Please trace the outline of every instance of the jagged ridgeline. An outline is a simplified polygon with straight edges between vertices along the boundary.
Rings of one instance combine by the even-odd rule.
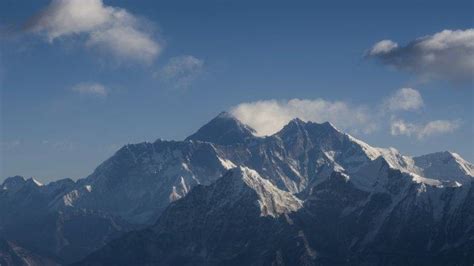
[[[274,135],[263,137],[228,113],[222,113],[183,141],[158,141],[124,146],[86,178],[75,181],[65,179],[43,185],[33,179],[14,177],[5,180],[0,191],[0,233],[7,243],[0,253],[0,263],[10,265],[11,258],[41,265],[48,263],[87,265],[349,265],[471,265],[474,260],[474,166],[454,153],[442,152],[416,157],[404,156],[393,148],[385,149],[373,147],[337,129],[329,123],[320,124],[294,119]],[[29,250],[29,260],[10,252],[13,246]]]

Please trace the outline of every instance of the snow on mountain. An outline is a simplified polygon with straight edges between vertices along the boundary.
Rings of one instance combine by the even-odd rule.
[[[83,197],[87,197],[85,196],[92,191],[92,187],[90,185],[86,185],[84,186],[76,186],[71,190],[70,190],[63,194],[61,194],[52,201],[49,205],[51,209],[55,209],[60,210],[67,207],[73,207],[76,203],[76,201]]]
[[[289,215],[298,211],[302,206],[302,202],[289,193],[279,190],[253,170],[243,167],[238,167],[230,170],[214,183],[208,186],[198,185],[185,197],[170,204],[154,225],[144,230],[129,233],[89,256],[85,261],[81,261],[76,265],[129,265],[133,264],[148,265],[159,263],[165,265],[269,265],[268,256],[274,254],[273,246],[285,243],[302,253],[292,259],[296,262],[302,257],[308,257],[302,238],[298,236],[297,231],[287,227],[290,220]],[[292,261],[287,261],[288,265],[297,265]]]
[[[390,167],[398,169],[409,172],[417,171],[413,164],[414,164],[412,158],[403,155],[399,153],[399,151],[392,147],[388,148],[383,148],[373,147],[362,141],[353,137],[347,133],[348,138],[359,145],[364,151],[371,160],[373,160],[381,156],[386,160]]]
[[[404,156],[394,148],[375,148],[349,135],[348,136],[349,138],[360,146],[366,152],[367,156],[373,160],[379,157],[383,157],[392,168],[401,170],[401,171],[412,174],[414,181],[424,183],[431,185],[451,185],[455,182],[460,185],[468,183],[472,181],[474,177],[474,166],[455,153],[447,152],[439,152],[416,157]]]
[[[32,178],[28,179],[32,181],[30,182],[34,182],[37,186],[43,186],[43,184],[34,178]]]
[[[451,181],[458,182],[461,184],[465,184],[470,182],[474,180],[474,166],[459,156],[458,154],[449,152],[438,152],[413,158],[415,166],[421,169],[421,175],[442,181]]]
[[[459,208],[467,208],[473,179],[473,165],[453,153],[444,152],[415,157],[404,156],[394,148],[377,148],[342,132],[329,123],[315,123],[294,119],[272,136],[258,137],[253,130],[228,113],[222,113],[183,141],[158,141],[126,145],[97,167],[91,175],[76,182],[66,179],[42,185],[34,180],[15,177],[6,179],[0,188],[0,212],[9,214],[0,218],[0,229],[5,228],[24,228],[15,226],[48,215],[48,224],[68,222],[79,227],[79,220],[91,226],[108,229],[104,231],[84,233],[84,238],[91,239],[99,235],[101,245],[83,244],[76,238],[67,238],[57,234],[62,230],[47,231],[49,235],[36,238],[55,239],[53,253],[76,258],[105,243],[105,239],[118,235],[130,229],[129,224],[141,226],[153,224],[156,220],[191,226],[193,217],[184,212],[173,218],[166,209],[185,205],[188,212],[194,207],[211,213],[217,218],[227,215],[228,210],[237,209],[229,219],[244,222],[236,217],[252,209],[250,216],[289,221],[292,215],[303,213],[321,213],[334,215],[333,219],[349,215],[358,222],[357,213],[373,212],[360,223],[375,230],[361,229],[365,235],[348,237],[342,240],[364,249],[386,230],[388,219],[396,220],[406,212],[424,211],[427,217],[438,217],[432,226],[437,228],[449,220],[464,230],[466,218]],[[302,240],[303,253],[309,256],[312,247]],[[330,222],[312,217],[312,223]],[[206,220],[197,210],[194,218]],[[68,248],[74,249],[74,256],[66,255]],[[298,240],[307,233],[291,235]],[[457,218],[448,217],[446,213],[455,214]],[[184,219],[181,224],[175,219]],[[316,231],[324,236],[325,231]]]
[[[246,125],[242,123],[232,115],[226,112],[221,112],[218,116],[202,127],[198,131],[185,139],[188,140],[195,140],[206,141],[222,145],[229,145],[233,144],[242,143],[249,139],[254,138],[255,130]]]
[[[87,178],[78,182],[83,186],[88,185],[91,191],[85,193],[81,196],[74,199],[76,205],[83,208],[90,208],[105,211],[121,217],[135,223],[149,223],[155,220],[157,215],[171,202],[185,196],[193,186],[200,184],[210,184],[222,175],[229,168],[230,162],[221,159],[215,147],[212,143],[191,140],[182,142],[158,140],[154,143],[143,143],[132,145],[126,145],[113,156],[102,164]]]
[[[146,143],[126,146],[113,157],[102,165],[90,176],[83,183],[92,187],[94,191],[90,196],[91,200],[81,198],[82,206],[101,208],[131,220],[140,221],[153,217],[170,202],[183,197],[197,184],[208,184],[214,181],[226,170],[240,165],[254,169],[278,188],[293,193],[300,193],[314,185],[325,180],[334,170],[350,175],[369,165],[379,157],[383,157],[390,167],[409,173],[414,181],[434,184],[437,177],[424,170],[413,158],[401,155],[395,148],[384,149],[373,147],[337,129],[330,123],[319,124],[295,119],[274,135],[265,138],[255,137],[252,129],[243,124],[229,113],[221,113],[183,142],[168,142],[160,140],[152,144]],[[93,206],[96,202],[105,203],[110,202],[108,206]],[[459,159],[460,164],[465,168],[470,166]]]
[[[278,188],[291,193],[301,193],[328,178],[334,170],[355,178],[362,168],[367,172],[377,158],[383,157],[390,167],[409,173],[414,182],[442,186],[463,185],[472,178],[473,166],[456,155],[449,156],[443,160],[442,156],[424,156],[413,158],[401,155],[395,148],[386,149],[373,147],[362,141],[340,131],[328,122],[320,124],[294,119],[274,135],[263,138],[255,137],[252,129],[243,124],[230,114],[223,112],[182,142],[158,140],[154,143],[143,143],[125,146],[112,157],[101,165],[87,178],[79,181],[75,184],[64,182],[66,192],[54,198],[49,205],[53,208],[78,207],[96,209],[112,213],[133,222],[141,223],[154,220],[169,203],[185,196],[195,185],[212,183],[227,170],[239,166],[245,166],[253,169]],[[4,183],[4,187],[14,186],[25,181],[17,178]],[[51,190],[59,184],[45,186],[41,191]]]
[[[302,207],[302,201],[297,198],[290,193],[276,188],[270,181],[263,178],[254,170],[249,168],[240,166],[230,170],[223,178],[222,176],[223,181],[228,181],[225,185],[221,185],[223,190],[225,188],[229,193],[226,198],[232,202],[238,202],[238,197],[242,196],[242,190],[250,188],[258,195],[258,203],[262,216],[269,216],[276,217],[284,213],[288,213],[296,211]]]
[[[154,225],[146,229],[130,233],[95,252],[76,265],[101,265],[105,264],[124,265],[135,263],[145,265],[159,262],[166,265],[177,263],[181,265],[326,265],[352,264],[357,265],[421,265],[446,264],[463,265],[473,259],[472,238],[474,234],[472,208],[474,195],[472,187],[459,187],[455,188],[439,187],[413,182],[409,174],[391,167],[383,157],[379,157],[352,176],[335,171],[328,178],[314,186],[304,202],[292,197],[290,193],[279,190],[253,170],[243,167],[233,169],[209,186],[197,186],[185,197],[170,204]],[[279,215],[265,215],[264,209],[276,203],[286,207],[278,211]],[[363,185],[359,181],[369,181]]]
[[[218,158],[224,168],[229,170],[230,169],[237,167],[232,161],[220,158],[219,156]]]

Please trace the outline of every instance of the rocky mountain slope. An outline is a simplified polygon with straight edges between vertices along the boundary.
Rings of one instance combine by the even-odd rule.
[[[284,242],[305,256],[305,251],[298,246],[299,240],[292,238],[298,233],[287,226],[286,218],[288,214],[296,211],[302,207],[302,202],[289,193],[278,189],[251,169],[239,167],[229,171],[220,179],[210,186],[197,186],[186,197],[171,204],[160,217],[155,225],[145,230],[131,233],[107,246],[102,250],[92,255],[87,261],[79,264],[129,265],[134,264],[144,265],[148,264],[175,265],[206,265],[210,264],[231,265],[264,265],[269,259],[261,253],[272,253],[270,249],[275,243]],[[286,239],[286,233],[293,236]],[[120,252],[124,255],[111,255]]]
[[[60,265],[57,260],[42,254],[41,255],[26,249],[10,241],[4,239],[0,239],[0,265],[9,266],[55,266]]]
[[[373,147],[337,129],[329,123],[318,124],[295,119],[274,135],[265,137],[256,136],[255,131],[227,113],[222,113],[184,141],[158,141],[124,146],[86,178],[75,181],[66,179],[43,185],[34,180],[15,177],[7,179],[0,187],[0,212],[7,214],[0,217],[0,232],[23,245],[54,254],[69,262],[75,261],[133,229],[150,227],[144,231],[125,235],[136,244],[148,248],[142,237],[154,243],[151,250],[167,257],[154,256],[150,258],[165,259],[171,264],[182,255],[167,250],[168,245],[183,245],[182,237],[201,247],[191,246],[182,256],[194,259],[201,255],[203,264],[216,264],[226,257],[210,252],[214,245],[229,245],[238,249],[245,241],[224,243],[229,229],[214,227],[234,225],[232,230],[245,228],[235,234],[280,240],[283,247],[262,241],[252,255],[242,251],[244,257],[266,259],[256,260],[256,264],[271,262],[314,263],[337,257],[349,260],[358,260],[357,254],[369,254],[377,263],[378,253],[371,247],[385,247],[381,253],[400,247],[400,252],[409,252],[399,239],[405,239],[427,254],[457,254],[464,259],[474,238],[472,228],[472,199],[473,165],[453,153],[445,152],[416,157],[404,156],[393,148],[385,149]],[[183,236],[161,233],[172,229],[174,223],[190,228],[191,235]],[[224,219],[220,225],[213,225],[207,235],[198,231],[206,232],[210,216],[219,214],[215,219]],[[231,212],[241,205],[248,209],[244,221]],[[190,213],[188,220],[184,211],[180,214],[176,209],[191,211],[185,203],[202,211]],[[252,230],[253,222],[277,231]],[[117,240],[103,250],[115,250],[111,245],[122,248],[122,240]],[[208,192],[218,187],[226,192],[216,198],[216,192]],[[155,238],[161,234],[171,242],[164,244]],[[191,203],[192,197],[204,197],[198,202]],[[241,189],[246,192],[247,197],[239,197]],[[106,258],[107,251],[95,258]],[[214,243],[204,241],[203,237],[213,239]],[[192,223],[203,218],[207,223]],[[260,231],[267,232],[266,236],[258,235]],[[224,262],[238,263],[239,259]]]
[[[452,187],[445,188],[428,186],[413,181],[411,176],[393,168],[382,158],[372,162],[378,170],[378,181],[371,184],[377,190],[366,190],[357,179],[364,178],[365,169],[353,177],[336,171],[327,179],[314,187],[304,203],[290,194],[271,186],[262,190],[258,184],[267,183],[251,169],[239,167],[231,170],[211,186],[197,186],[186,197],[171,204],[159,218],[156,224],[144,230],[130,233],[95,252],[76,265],[305,265],[468,265],[473,259],[473,213],[474,194],[472,188]]]

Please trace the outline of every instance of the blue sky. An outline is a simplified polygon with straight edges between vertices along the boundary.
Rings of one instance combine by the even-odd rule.
[[[444,150],[455,151],[469,161],[474,161],[473,124],[472,116],[474,99],[472,77],[473,42],[471,30],[473,26],[472,1],[288,1],[140,1],[86,0],[93,9],[86,15],[75,18],[60,16],[69,9],[79,13],[82,6],[71,6],[74,1],[27,1],[5,0],[0,2],[0,18],[1,164],[0,180],[11,175],[34,176],[43,181],[67,177],[76,179],[87,176],[96,166],[124,144],[163,139],[183,139],[221,111],[229,109],[255,127],[270,132],[293,116],[302,116],[307,120],[330,120],[338,127],[373,145],[384,147],[393,146],[409,156]],[[278,118],[272,128],[265,122],[268,115]],[[447,46],[434,49],[431,44],[440,40]],[[426,59],[427,54],[433,55],[436,60]],[[265,112],[271,106],[273,114]]]

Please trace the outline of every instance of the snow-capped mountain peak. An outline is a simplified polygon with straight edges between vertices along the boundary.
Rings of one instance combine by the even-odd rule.
[[[347,134],[350,140],[359,145],[368,157],[372,160],[374,160],[379,157],[383,157],[391,168],[397,169],[403,172],[408,173],[413,175],[416,182],[431,184],[441,184],[444,182],[456,182],[460,184],[464,184],[470,182],[474,177],[474,166],[465,160],[458,154],[446,151],[429,154],[416,157],[412,157],[403,155],[396,149],[392,147],[388,148],[383,148],[373,147],[362,141]]]
[[[186,140],[197,140],[210,142],[223,145],[228,145],[245,142],[247,140],[255,137],[256,131],[247,125],[244,124],[231,114],[226,112],[221,113],[205,125],[200,128],[197,132],[186,138]]]
[[[337,129],[334,125],[329,122],[317,123],[309,121],[305,121],[299,118],[294,118],[288,122],[288,124],[283,127],[279,132],[275,133],[275,135],[282,136],[304,131],[311,134],[316,134],[320,135],[325,134],[333,134],[338,135],[343,133]]]
[[[102,236],[113,237],[109,233],[124,229],[108,226],[119,221],[141,226],[154,224],[159,219],[162,232],[167,235],[173,225],[178,233],[185,227],[199,237],[203,229],[213,232],[216,227],[225,231],[218,239],[226,238],[236,223],[240,229],[263,221],[271,223],[282,221],[286,224],[298,223],[297,219],[316,219],[314,224],[330,226],[313,234],[319,236],[335,230],[329,225],[347,215],[347,223],[358,222],[352,226],[334,223],[336,230],[343,228],[380,228],[361,236],[350,235],[336,244],[355,243],[365,249],[367,239],[372,239],[385,222],[388,229],[398,226],[400,218],[413,217],[413,225],[423,224],[432,217],[450,213],[470,214],[473,190],[468,184],[473,181],[473,166],[455,153],[443,152],[416,157],[404,156],[394,148],[378,148],[340,131],[329,123],[306,122],[300,119],[293,119],[283,129],[271,136],[256,137],[253,130],[228,113],[221,113],[184,141],[158,141],[126,145],[104,162],[88,177],[75,182],[67,179],[50,183],[43,186],[35,180],[18,177],[9,178],[0,186],[0,213],[5,214],[0,221],[0,231],[21,232],[26,230],[14,227],[37,219],[36,228],[44,228],[43,221],[37,215],[67,215],[73,224],[78,224],[75,219],[86,219],[86,224],[95,225],[95,221],[104,221],[107,228],[98,233]],[[48,238],[59,242],[45,249],[58,255],[71,247],[82,249],[78,254],[85,255],[82,242],[69,239],[69,226],[62,226],[66,239],[56,238],[56,220],[50,220],[51,224]],[[81,230],[87,238],[96,239],[96,230]],[[472,224],[471,220],[459,219],[469,221],[457,231],[464,233]],[[421,224],[417,219],[421,211],[426,213]],[[34,245],[38,242],[34,237],[30,242]],[[84,218],[76,218],[70,214],[80,215]],[[83,239],[82,233],[74,239]],[[302,228],[312,231],[312,226]],[[272,229],[262,238],[272,234]],[[307,240],[301,239],[300,246]]]
[[[32,177],[28,179],[27,182],[27,183],[30,182],[39,187],[43,186],[43,184],[39,181],[36,179]]]
[[[455,153],[446,151],[444,152],[438,152],[420,156],[416,157],[413,157],[414,164],[420,169],[422,175],[442,181],[455,181],[463,184],[474,180],[474,166]]]

